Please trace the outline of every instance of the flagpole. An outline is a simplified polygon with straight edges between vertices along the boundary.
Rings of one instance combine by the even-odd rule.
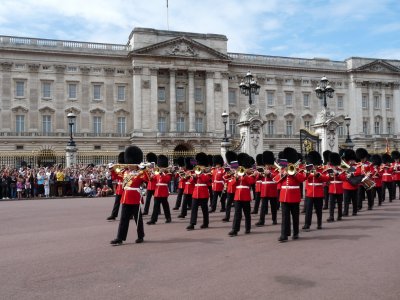
[[[167,14],[167,30],[169,30],[169,15],[168,4],[168,0],[166,0],[166,4]]]

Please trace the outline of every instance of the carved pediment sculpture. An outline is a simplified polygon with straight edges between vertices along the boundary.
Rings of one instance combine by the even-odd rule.
[[[393,65],[383,60],[376,60],[372,62],[362,66],[356,69],[356,71],[376,72],[379,73],[391,73],[395,72],[396,73],[400,72],[400,69]]]
[[[168,50],[166,52],[171,55],[186,56],[190,56],[194,57],[199,55],[198,54],[191,45],[190,45],[185,41],[181,40],[176,43]]]

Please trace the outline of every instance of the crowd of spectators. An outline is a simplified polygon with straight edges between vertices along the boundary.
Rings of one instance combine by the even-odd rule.
[[[61,166],[39,167],[33,167],[25,165],[18,168],[7,166],[2,166],[0,170],[0,199],[16,199],[44,197],[84,196],[89,197],[96,197],[113,195],[115,187],[111,177],[111,173],[107,165],[75,165],[66,169]]]

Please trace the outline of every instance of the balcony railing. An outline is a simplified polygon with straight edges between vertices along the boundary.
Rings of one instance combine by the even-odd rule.
[[[69,133],[63,132],[0,132],[0,136],[16,137],[20,136],[21,137],[43,137],[47,136],[52,137],[69,137],[70,135]],[[97,137],[118,137],[129,138],[130,136],[129,134],[125,133],[126,134],[112,133],[74,133],[73,136],[74,138]]]

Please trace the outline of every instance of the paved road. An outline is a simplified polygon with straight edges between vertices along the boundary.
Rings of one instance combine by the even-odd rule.
[[[133,222],[126,245],[116,247],[110,246],[108,242],[116,236],[118,222],[105,222],[113,202],[112,198],[71,198],[0,202],[0,299],[222,299],[400,299],[400,200],[388,203],[371,211],[362,211],[359,216],[347,218],[343,221],[330,224],[324,223],[324,230],[316,230],[314,223],[310,232],[301,232],[300,239],[282,244],[277,242],[280,227],[270,225],[260,228],[253,227],[252,233],[248,235],[241,234],[232,238],[227,235],[231,224],[221,222],[222,213],[211,214],[211,228],[189,232],[185,230],[188,220],[178,220],[174,211],[172,224],[164,224],[163,215],[156,226],[145,225],[146,238],[144,244],[133,244],[136,237]]]

